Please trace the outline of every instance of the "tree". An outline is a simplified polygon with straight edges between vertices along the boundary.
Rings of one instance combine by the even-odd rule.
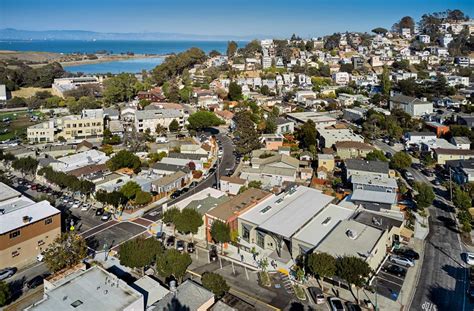
[[[149,203],[150,201],[151,203],[152,198],[151,194],[149,192],[145,192],[145,191],[140,190],[136,192],[134,201],[135,205],[144,205]]]
[[[206,58],[206,53],[200,49],[194,47],[175,55],[171,55],[167,57],[163,62],[152,70],[152,77],[155,83],[156,83],[160,86],[166,82],[184,73],[195,65],[203,62]]]
[[[405,16],[399,21],[393,25],[393,31],[398,32],[402,32],[400,31],[404,28],[409,28],[413,34],[415,23],[412,17],[408,16]]]
[[[390,166],[395,169],[399,170],[404,169],[408,167],[412,164],[412,160],[411,157],[405,152],[401,151],[394,154],[390,162]]]
[[[360,258],[352,256],[345,256],[336,260],[336,275],[345,280],[348,284],[356,286],[357,290],[365,284],[372,271],[367,262]],[[352,292],[352,287],[350,287],[350,288]]]
[[[178,208],[174,207],[167,209],[163,214],[163,221],[166,225],[167,224],[175,223],[175,221],[180,213],[180,211]]]
[[[137,78],[132,74],[126,73],[122,73],[115,76],[111,77],[104,81],[104,88],[103,95],[106,102],[111,103],[116,103],[125,101],[129,101],[137,94],[140,89],[140,85]]]
[[[387,66],[385,66],[384,65],[381,79],[382,93],[384,95],[385,99],[388,99],[390,95],[391,85],[390,74]]]
[[[315,123],[311,120],[309,120],[303,124],[297,132],[297,137],[299,141],[300,147],[304,149],[309,149],[311,145],[312,146],[316,146],[317,144],[317,138],[316,140],[317,133]]]
[[[209,52],[209,56],[212,57],[220,56],[221,54],[220,52],[216,50],[213,50]]]
[[[234,121],[236,125],[236,129],[234,135],[239,138],[236,144],[236,151],[240,154],[247,154],[254,150],[259,148],[261,144],[260,145],[259,135],[255,128],[255,124],[252,120],[252,114],[248,111],[240,111],[234,115]]]
[[[236,101],[238,101],[242,99],[243,97],[242,92],[242,88],[236,82],[232,81],[229,85],[229,89],[228,96],[229,100]]]
[[[216,220],[212,223],[210,232],[213,240],[221,244],[221,253],[223,248],[223,243],[227,243],[231,241],[231,231],[229,225],[221,221],[217,220]]]
[[[417,192],[417,193],[414,198],[416,202],[417,208],[422,209],[426,208],[432,204],[435,198],[435,195],[431,186],[425,183],[416,182],[414,188]]]
[[[461,189],[459,186],[456,186],[453,192],[453,202],[454,206],[462,210],[467,210],[472,207],[472,200],[469,194]]]
[[[343,72],[352,73],[352,72],[354,69],[354,67],[352,63],[345,63],[340,66],[340,72]]]
[[[173,119],[170,124],[169,127],[169,131],[172,132],[177,132],[180,128],[178,121],[175,119]]]
[[[137,192],[141,190],[141,188],[136,182],[132,181],[129,181],[121,187],[120,191],[127,199],[131,199],[135,198]]]
[[[266,96],[270,95],[270,90],[268,86],[269,85],[264,85],[260,88],[260,92],[262,95],[266,95]]]
[[[4,281],[0,281],[0,307],[5,306],[10,298],[11,294],[10,290],[10,286],[5,282]]]
[[[238,44],[234,41],[229,41],[227,45],[227,48],[226,53],[229,58],[232,59],[237,51],[238,47]]]
[[[224,122],[217,117],[213,112],[207,111],[201,110],[203,111],[198,111],[192,114],[188,119],[188,124],[189,122],[188,128],[191,129],[196,130],[200,130],[214,126],[218,126],[224,123]]]
[[[52,272],[56,272],[62,269],[70,267],[75,265],[82,261],[86,257],[87,251],[87,247],[86,242],[83,237],[71,232],[64,233],[59,236],[52,242],[44,252],[44,261],[48,267]]]
[[[371,30],[371,31],[376,34],[381,34],[383,35],[387,33],[388,31],[388,30],[382,27],[378,27]]]
[[[135,239],[127,241],[120,246],[118,254],[120,260],[120,264],[130,268],[143,268],[155,262],[157,258],[163,254],[164,248],[160,241],[152,238],[145,239],[140,237]],[[143,275],[143,269],[142,272]]]
[[[370,161],[374,161],[376,160],[386,162],[390,161],[388,159],[383,152],[384,151],[378,150],[373,150],[366,155],[366,160]]]
[[[23,175],[27,175],[29,174],[34,175],[38,166],[39,161],[29,156],[27,157],[17,159],[12,162],[12,167],[16,170],[20,171]]]
[[[106,162],[107,167],[112,171],[119,170],[117,169],[124,168],[130,168],[134,170],[134,172],[139,172],[141,166],[141,162],[138,156],[127,150],[121,150],[110,159]]]
[[[191,233],[192,239],[194,242],[193,238],[194,234],[197,234],[198,230],[203,224],[202,216],[196,209],[192,208],[184,208],[175,218],[175,222],[176,228],[179,232],[186,233],[186,234]]]
[[[187,253],[182,253],[175,249],[168,249],[162,255],[157,258],[156,264],[156,268],[159,275],[166,278],[173,276],[179,280],[185,275],[188,267],[192,262],[190,255]]]
[[[218,298],[222,297],[226,293],[228,292],[230,288],[223,277],[220,275],[216,273],[211,272],[207,272],[202,275],[202,276],[201,280],[202,284],[205,288],[209,290]]]
[[[332,256],[326,253],[313,253],[308,256],[308,260],[307,264],[309,269],[312,274],[316,276],[321,280],[326,277],[333,277],[336,273],[336,259]],[[322,287],[324,282],[321,282]]]

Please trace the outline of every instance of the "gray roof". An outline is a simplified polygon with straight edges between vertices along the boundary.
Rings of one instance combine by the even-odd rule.
[[[195,209],[201,213],[203,215],[210,210],[220,204],[230,200],[231,199],[227,196],[223,195],[223,196],[215,198],[215,197],[210,196],[200,200],[195,200],[191,201],[188,205],[185,206],[185,208],[191,208]]]
[[[294,121],[283,118],[277,118],[276,120],[276,124],[279,125],[291,123],[294,123]]]
[[[182,114],[179,110],[171,109],[156,109],[154,110],[137,110],[135,114],[135,118],[139,120],[144,119],[150,119],[169,118],[178,118],[182,116]]]
[[[189,173],[190,171],[188,167],[186,166],[177,165],[164,163],[158,162],[157,162],[152,165],[152,167],[153,169],[176,172],[177,171],[182,171],[186,173]]]
[[[206,156],[201,154],[197,154],[181,153],[170,152],[167,157],[170,158],[186,159],[193,160],[201,160],[202,158],[206,158]]]
[[[351,182],[354,184],[368,185],[385,187],[390,188],[398,188],[398,186],[397,181],[393,178],[377,176],[369,175],[352,175],[351,178]]]
[[[82,272],[69,281],[62,284],[57,287],[47,291],[44,299],[32,307],[31,310],[43,310],[47,311],[60,310],[123,310],[139,300],[143,299],[143,295],[128,285],[117,277],[98,266],[94,266],[89,269]]]
[[[468,137],[454,137],[452,138],[455,144],[470,144],[471,142]]]
[[[407,134],[411,136],[431,136],[435,137],[437,135],[433,132],[408,132]]]
[[[214,299],[214,294],[200,285],[191,280],[188,279],[178,286],[175,293],[171,292],[167,294],[164,298],[153,305],[151,310],[158,311],[165,311],[198,310],[207,302]]]
[[[111,107],[107,108],[104,108],[104,115],[106,115],[110,117],[118,117],[120,114],[119,110],[115,108],[110,108]]]
[[[400,103],[406,103],[421,104],[425,104],[430,103],[414,97],[413,97],[402,95],[394,95],[396,96],[392,96],[390,99],[391,102]]]
[[[360,211],[353,219],[358,222],[370,226],[383,230],[391,230],[392,227],[400,228],[404,222],[402,220],[396,219],[375,213],[367,211]]]
[[[359,189],[355,189],[351,196],[351,200],[354,201],[371,202],[378,203],[391,204],[395,204],[397,200],[396,201],[397,194],[393,192],[392,193],[373,191]]]
[[[349,170],[354,170],[378,173],[388,174],[389,169],[389,165],[387,162],[377,161],[369,161],[358,159],[348,159],[345,161],[345,165],[348,171]]]
[[[244,220],[248,221],[257,225],[262,229],[269,232],[275,233],[286,238],[290,238],[295,233],[334,199],[333,197],[324,194],[316,189],[301,186],[299,187],[290,189],[290,190],[277,196],[272,196],[271,198],[260,203],[239,217]]]

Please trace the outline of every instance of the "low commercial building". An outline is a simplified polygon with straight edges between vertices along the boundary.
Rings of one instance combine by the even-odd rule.
[[[352,184],[354,190],[358,189],[371,191],[375,191],[387,193],[393,193],[397,192],[398,186],[396,179],[378,176],[364,175],[353,175],[350,180]]]
[[[47,201],[35,202],[24,196],[19,192],[0,182],[0,269],[11,267],[21,268],[35,262],[37,256],[48,247],[61,232],[61,218],[60,211],[54,207]]]
[[[30,143],[51,143],[55,141],[55,137],[56,129],[54,124],[54,120],[49,120],[51,121],[44,122],[31,126],[27,128],[27,137]]]
[[[80,270],[59,280],[54,283],[45,280],[44,296],[42,300],[29,307],[25,310],[37,311],[66,310],[97,310],[138,311],[145,310],[145,304],[143,295],[116,276],[97,265],[96,265],[85,271]]]
[[[74,90],[82,86],[99,86],[102,81],[98,77],[92,76],[87,77],[83,77],[63,78],[54,79],[52,86],[52,91],[53,95],[56,95],[64,98],[67,94],[68,91]]]
[[[432,141],[436,140],[437,137],[435,133],[431,132],[407,132],[404,136],[406,144],[415,144],[428,143]]]
[[[153,311],[190,310],[205,311],[209,310],[216,300],[213,293],[197,283],[188,279],[178,286],[176,288],[173,284],[170,288],[170,292],[162,299],[151,306],[149,310]]]
[[[53,162],[50,165],[54,171],[63,172],[67,172],[79,169],[86,166],[104,164],[110,159],[104,152],[93,149],[91,150],[62,157],[57,159]]]

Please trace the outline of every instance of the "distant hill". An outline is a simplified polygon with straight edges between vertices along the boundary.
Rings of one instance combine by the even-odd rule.
[[[143,40],[177,40],[216,41],[224,41],[228,40],[245,41],[262,38],[267,38],[268,36],[261,35],[249,36],[243,36],[221,35],[217,36],[213,35],[203,35],[172,33],[151,32],[143,33],[107,33],[78,30],[51,30],[43,31],[21,30],[10,28],[3,29],[0,29],[0,40]]]

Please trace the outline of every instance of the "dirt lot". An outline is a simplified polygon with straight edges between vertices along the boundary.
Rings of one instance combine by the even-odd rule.
[[[18,97],[29,98],[36,94],[36,92],[41,91],[47,91],[52,92],[52,88],[43,88],[29,87],[25,87],[18,90],[12,92],[12,98],[14,97]]]

